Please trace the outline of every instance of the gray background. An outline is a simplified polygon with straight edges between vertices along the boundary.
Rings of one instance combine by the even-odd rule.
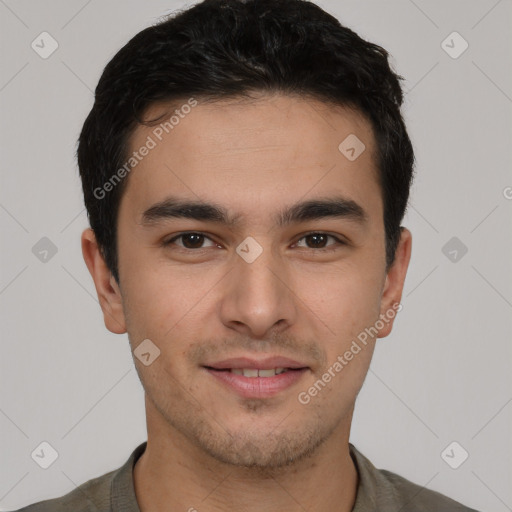
[[[392,336],[379,341],[371,368],[356,407],[351,440],[378,467],[386,468],[482,511],[501,512],[512,509],[512,374],[511,370],[512,296],[512,177],[511,173],[512,49],[512,1],[326,0],[318,3],[363,37],[384,46],[392,54],[394,67],[407,79],[405,114],[417,156],[417,173],[410,208],[404,223],[413,233],[413,252],[402,303]],[[1,148],[0,228],[1,232],[0,314],[1,318],[0,442],[1,446],[0,508],[6,510],[66,493],[84,481],[121,466],[135,446],[146,439],[142,389],[134,368],[126,335],[116,336],[106,330],[91,278],[82,259],[79,237],[87,222],[74,155],[77,135],[92,104],[94,88],[105,64],[128,39],[162,15],[187,4],[175,0],[125,1],[30,1],[0,0],[2,58],[0,82]],[[31,453],[44,440],[58,450],[58,459],[45,471],[32,460]],[[43,30],[49,32],[60,46],[48,59],[42,59],[30,46]],[[470,454],[458,469],[451,469],[440,454],[454,440]],[[470,44],[458,58],[449,57],[441,44],[454,30]],[[56,246],[57,253],[42,262],[31,249],[45,236]],[[461,48],[460,41],[447,39],[454,52]],[[442,249],[452,237],[457,237],[456,246]],[[461,243],[469,250],[462,257]]]

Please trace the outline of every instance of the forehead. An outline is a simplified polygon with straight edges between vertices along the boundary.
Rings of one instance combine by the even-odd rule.
[[[283,205],[335,193],[362,204],[369,215],[382,215],[381,191],[378,182],[375,141],[370,123],[358,112],[349,108],[329,105],[315,100],[276,95],[252,100],[228,100],[205,103],[198,101],[192,108],[189,101],[155,105],[146,110],[145,119],[159,119],[148,126],[139,125],[132,134],[129,154],[145,152],[129,173],[127,186],[121,202],[121,210],[126,210],[138,224],[143,213],[148,207],[170,195],[190,200],[210,200],[223,205],[234,214],[253,219],[276,218],[275,214]],[[145,146],[151,149],[141,151]]]

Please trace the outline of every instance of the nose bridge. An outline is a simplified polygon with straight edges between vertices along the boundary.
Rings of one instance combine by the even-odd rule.
[[[223,298],[222,309],[223,322],[231,326],[243,324],[250,331],[253,336],[263,335],[276,324],[283,321],[288,324],[294,322],[295,308],[292,292],[286,284],[286,270],[278,254],[273,251],[270,242],[264,243],[262,237],[258,242],[255,238],[247,237],[236,249],[237,254],[234,259],[234,269],[229,274],[229,285]]]

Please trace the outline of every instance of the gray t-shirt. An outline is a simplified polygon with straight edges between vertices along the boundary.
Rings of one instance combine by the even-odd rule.
[[[421,487],[390,471],[378,469],[349,442],[350,453],[358,471],[359,481],[355,503],[352,512],[461,512],[477,512],[437,492]],[[147,442],[143,442],[133,451],[126,463],[118,469],[86,482],[62,497],[39,502],[20,509],[15,512],[140,512],[136,499],[133,481],[133,469],[136,462],[145,450]]]

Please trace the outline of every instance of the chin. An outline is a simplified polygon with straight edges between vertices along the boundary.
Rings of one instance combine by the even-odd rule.
[[[329,437],[330,433],[318,425],[308,429],[303,426],[295,429],[285,429],[282,424],[281,427],[258,428],[258,423],[253,421],[251,430],[242,428],[237,431],[216,430],[209,426],[207,430],[196,425],[193,435],[194,444],[215,460],[230,465],[255,470],[273,470],[288,467],[312,457],[325,440]]]

